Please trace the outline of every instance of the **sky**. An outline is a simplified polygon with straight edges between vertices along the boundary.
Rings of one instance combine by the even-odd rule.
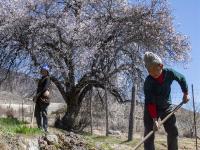
[[[188,36],[189,36],[189,40],[192,48],[190,53],[191,57],[191,60],[185,68],[183,64],[181,64],[172,67],[185,76],[188,83],[190,96],[192,92],[191,86],[193,83],[194,91],[194,95],[195,103],[199,103],[198,106],[200,103],[200,8],[200,1],[198,0],[169,0],[169,3],[172,10],[172,14],[174,17],[174,24],[176,28],[176,30]],[[172,91],[172,95],[178,95],[182,93],[178,85],[173,83]],[[175,103],[179,103],[177,99]],[[192,97],[191,95],[191,99],[192,101]]]

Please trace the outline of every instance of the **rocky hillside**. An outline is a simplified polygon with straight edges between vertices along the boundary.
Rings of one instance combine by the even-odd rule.
[[[0,149],[3,150],[126,150],[132,150],[135,145],[142,139],[135,135],[133,141],[128,142],[126,141],[126,137],[122,136],[116,136],[110,135],[107,137],[101,135],[97,135],[95,134],[91,135],[87,133],[81,134],[76,134],[72,132],[68,132],[52,128],[51,128],[49,133],[47,134],[41,133],[43,134],[31,135],[17,134],[13,135],[3,134],[0,131]],[[187,138],[179,138],[179,150],[191,150],[195,149],[195,139]],[[156,146],[156,150],[163,150],[167,149],[167,147],[166,136],[156,134],[155,143]],[[140,150],[144,149],[142,145],[139,149]],[[198,145],[198,148],[200,148],[200,145]]]
[[[60,131],[55,129],[51,129],[50,133],[46,134],[42,133],[43,134],[33,135],[29,135],[17,134],[13,135],[5,134],[0,133],[0,149],[3,150],[89,150],[87,143],[84,139],[84,138],[77,134],[75,134],[72,132]]]

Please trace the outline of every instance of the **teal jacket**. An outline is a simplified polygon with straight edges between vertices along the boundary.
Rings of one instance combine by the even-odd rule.
[[[181,74],[172,69],[166,68],[164,68],[163,71],[164,80],[163,84],[159,84],[154,78],[149,75],[147,77],[145,80],[144,87],[145,100],[145,104],[148,105],[149,103],[153,103],[156,104],[158,110],[160,108],[165,108],[171,105],[172,104],[171,99],[171,94],[170,96],[171,90],[171,85],[174,80],[176,80],[179,84],[181,88],[184,93],[188,92],[188,86],[186,82],[185,77]]]

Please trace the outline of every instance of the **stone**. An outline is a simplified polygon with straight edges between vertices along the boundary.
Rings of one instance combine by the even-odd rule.
[[[39,146],[38,139],[36,138],[32,139],[30,139],[27,146],[27,150],[39,150]]]
[[[56,135],[52,134],[48,134],[47,136],[46,134],[46,140],[50,146],[51,145],[58,143],[58,137]]]

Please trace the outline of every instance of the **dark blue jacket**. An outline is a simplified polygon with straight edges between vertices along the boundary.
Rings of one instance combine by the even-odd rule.
[[[179,84],[181,86],[182,92],[186,93],[187,91],[188,93],[188,86],[186,82],[185,77],[181,74],[172,69],[166,68],[164,68],[163,71],[163,77],[164,79],[163,84],[159,84],[154,78],[149,75],[147,77],[144,84],[145,103],[146,105],[150,103],[155,103],[158,109],[161,108],[165,108],[170,105],[172,104],[171,101],[171,94],[170,96],[171,89],[171,85],[174,80],[176,80]]]

